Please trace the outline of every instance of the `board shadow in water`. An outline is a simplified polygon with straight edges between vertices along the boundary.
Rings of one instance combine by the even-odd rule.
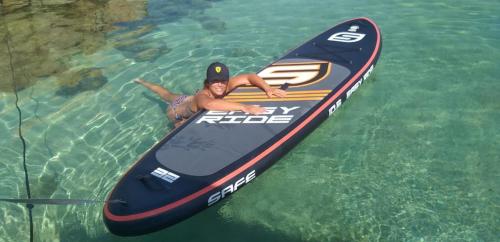
[[[208,242],[213,241],[246,241],[250,242],[259,241],[271,241],[275,242],[284,241],[302,241],[298,238],[294,238],[276,231],[270,231],[258,225],[250,225],[235,221],[231,221],[223,218],[218,212],[225,203],[223,202],[218,205],[207,209],[197,214],[178,224],[154,233],[132,237],[122,237],[116,236],[107,231],[95,238],[89,238],[82,226],[69,226],[69,229],[62,228],[60,232],[60,241],[70,241],[75,238],[86,238],[85,241],[92,242],[111,241],[109,242],[138,241],[148,242],[167,241],[180,241],[193,242],[204,241]]]

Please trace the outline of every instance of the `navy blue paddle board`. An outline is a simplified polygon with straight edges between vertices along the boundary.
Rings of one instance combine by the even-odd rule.
[[[112,233],[124,236],[132,236],[152,232],[173,225],[222,200],[256,178],[340,107],[359,87],[371,75],[379,56],[382,44],[380,30],[373,21],[367,18],[357,18],[342,23],[322,33],[261,70],[258,74],[271,85],[285,89],[288,95],[284,98],[269,98],[258,88],[248,86],[238,87],[224,98],[230,101],[259,105],[267,109],[263,115],[250,115],[242,112],[200,111],[178,128],[174,130],[148,151],[128,170],[108,196],[108,200],[121,200],[123,203],[106,203],[103,210],[105,224]]]

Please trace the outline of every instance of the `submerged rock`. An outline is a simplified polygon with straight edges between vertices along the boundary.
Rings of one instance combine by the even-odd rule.
[[[128,52],[140,52],[146,49],[148,49],[148,43],[145,42],[145,41],[138,39],[127,39],[129,40],[124,40],[120,42],[118,42],[114,44],[114,48],[115,48],[121,51]]]
[[[103,74],[101,68],[87,68],[75,72],[71,72],[63,74],[58,78],[60,85],[59,90],[56,91],[56,95],[63,96],[72,96],[85,91],[93,90],[97,90],[108,82],[107,78]]]
[[[37,182],[34,186],[33,192],[34,191],[36,191],[36,195],[39,197],[47,198],[51,197],[58,187],[59,186],[60,178],[58,174],[54,172],[50,172],[52,173],[44,173],[39,177]]]
[[[142,1],[100,0],[87,0],[83,1],[71,0],[49,0],[39,1],[17,0],[0,0],[0,6],[4,23],[0,27],[0,39],[4,46],[0,50],[0,73],[4,73],[5,78],[0,81],[0,92],[13,92],[13,77],[19,90],[34,85],[37,81],[49,76],[60,75],[70,69],[72,56],[80,54],[91,54],[106,46],[108,31],[117,29],[116,22],[135,21],[142,19],[146,14],[146,3]],[[152,31],[153,26],[144,26],[133,32],[127,32],[132,36],[122,36],[122,38],[137,38]],[[140,52],[153,47],[147,47],[139,51]],[[91,85],[102,83],[104,79]],[[68,93],[75,92],[70,87]],[[67,92],[60,90],[60,94]]]
[[[226,29],[226,23],[220,19],[215,17],[207,16],[202,16],[195,18],[195,19],[199,21],[203,29],[204,28],[206,30],[211,32],[212,33],[221,33],[225,31]]]
[[[134,55],[133,59],[138,62],[144,62],[148,61],[151,62],[155,60],[162,55],[167,53],[171,51],[171,49],[165,46],[166,47],[155,48],[147,49],[143,51],[139,52]]]
[[[172,0],[168,1],[152,1],[148,2],[149,9],[147,17],[143,19],[143,22],[156,24],[174,22],[179,20],[184,17],[188,16],[190,7],[189,6],[188,1],[182,0]]]
[[[123,38],[121,42],[117,42],[113,45],[116,49],[120,50],[125,57],[133,59],[138,62],[143,62],[147,61],[151,62],[155,60],[162,55],[169,53],[171,49],[167,47],[167,45],[162,42],[149,42],[144,40],[138,39],[132,38],[134,39],[124,39]]]
[[[140,26],[133,29],[129,29],[120,31],[116,31],[112,33],[110,33],[111,41],[120,42],[130,40],[135,40],[145,35],[154,31],[154,25],[143,25],[145,26]]]
[[[115,45],[116,49],[120,50],[125,57],[133,59],[138,62],[153,61],[162,55],[169,53],[171,49],[167,47],[164,43],[154,42],[149,43],[141,40],[131,40],[121,43]]]

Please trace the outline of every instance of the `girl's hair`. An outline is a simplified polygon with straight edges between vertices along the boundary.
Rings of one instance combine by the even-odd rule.
[[[207,79],[205,79],[204,82],[204,86],[207,86],[209,84]]]

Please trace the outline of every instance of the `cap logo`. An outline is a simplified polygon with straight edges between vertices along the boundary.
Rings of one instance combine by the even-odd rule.
[[[220,66],[216,66],[215,69],[216,72],[219,73],[221,72],[222,68]]]

